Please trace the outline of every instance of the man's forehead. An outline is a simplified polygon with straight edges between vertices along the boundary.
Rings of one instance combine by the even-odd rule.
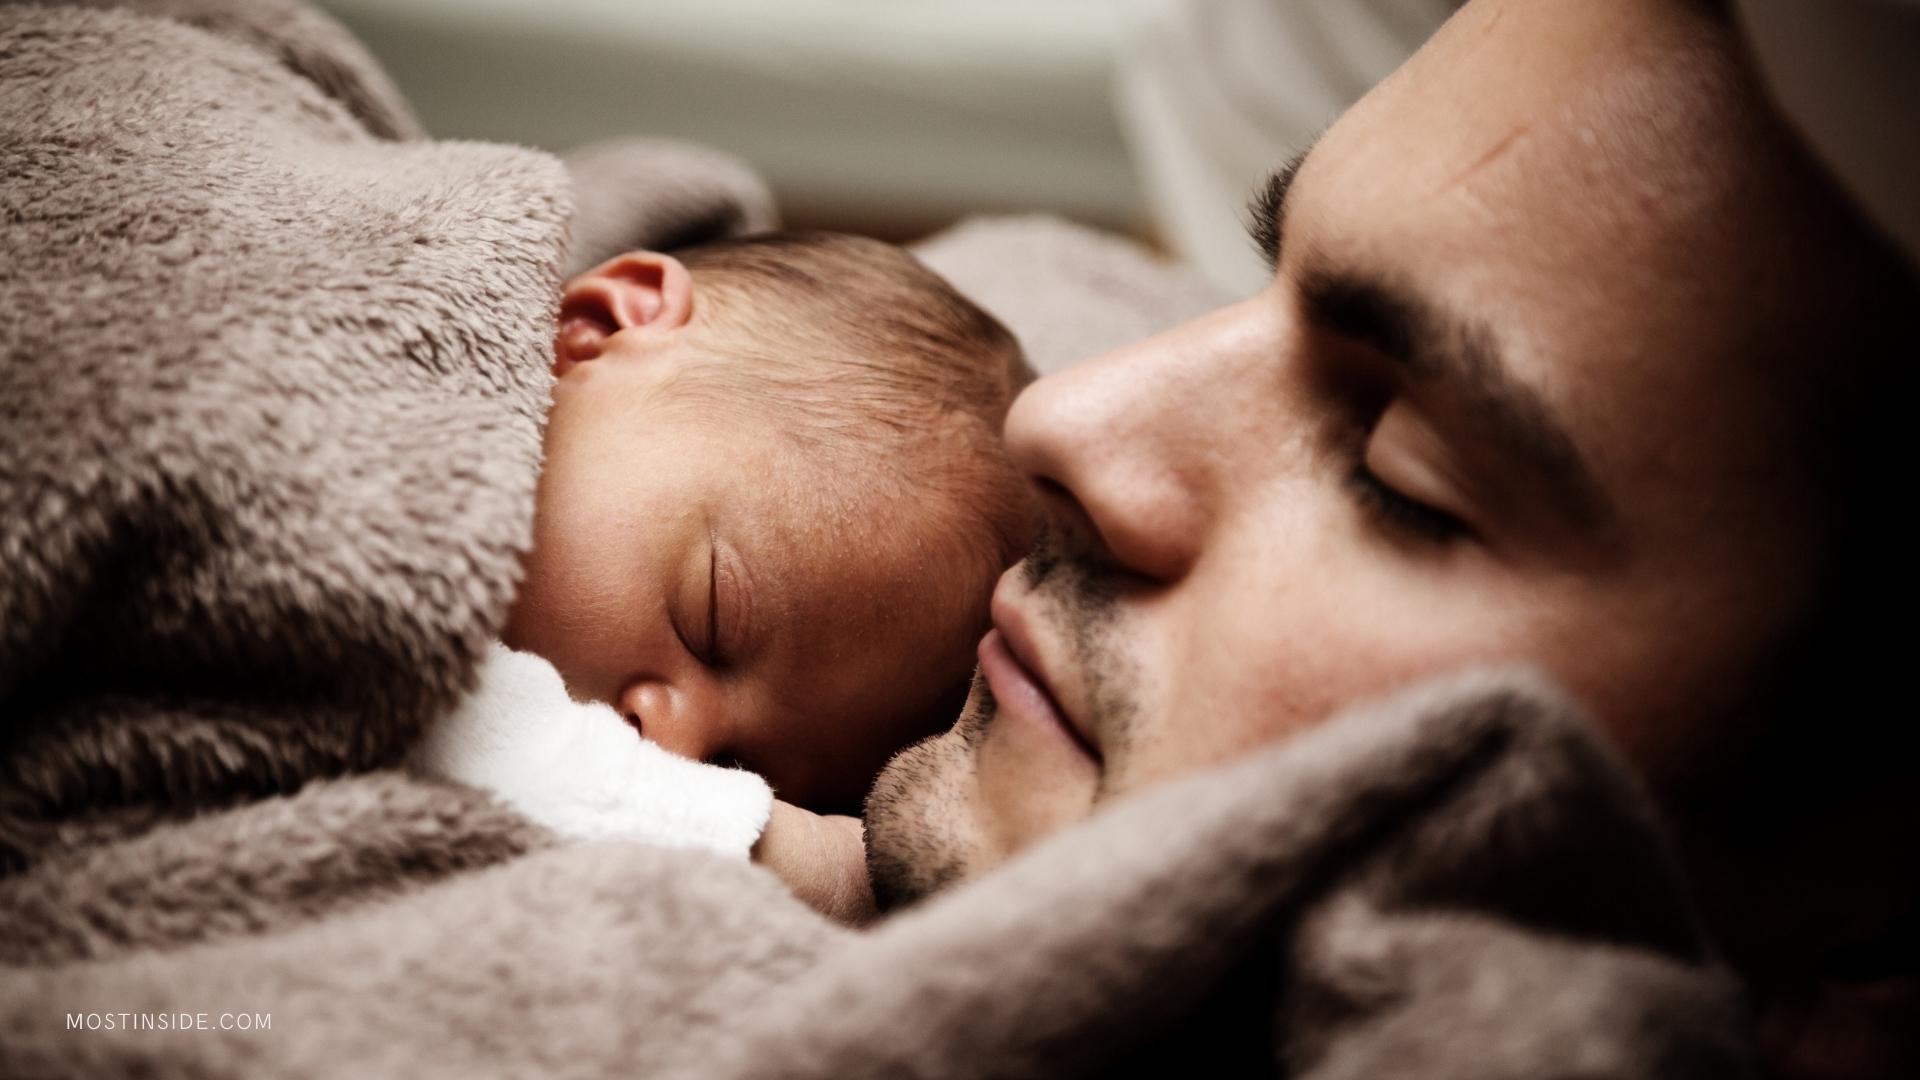
[[[1777,236],[1794,206],[1759,176],[1780,160],[1760,97],[1746,81],[1727,31],[1677,3],[1477,0],[1329,130],[1304,165],[1292,217],[1305,233],[1338,238],[1345,259],[1366,258],[1466,303],[1530,313],[1516,332],[1555,334],[1555,316],[1599,337],[1628,325],[1642,339],[1662,341],[1670,353],[1712,351],[1717,343],[1699,336],[1752,321],[1753,283],[1737,269],[1785,242]]]
[[[1730,49],[1711,28],[1645,12],[1638,38],[1623,32],[1634,2],[1595,17],[1582,6],[1540,0],[1529,4],[1471,4],[1420,56],[1329,130],[1301,167],[1287,201],[1282,274],[1292,295],[1310,299],[1304,286],[1328,276],[1411,298],[1398,309],[1440,311],[1451,325],[1486,328],[1503,373],[1547,402],[1598,466],[1603,485],[1641,487],[1627,476],[1692,474],[1695,482],[1742,467],[1738,436],[1752,433],[1759,385],[1737,369],[1772,296],[1755,285],[1751,267],[1779,255],[1777,238],[1749,236],[1785,204],[1764,205],[1739,178],[1741,142],[1751,137],[1757,100],[1742,96]],[[1557,73],[1547,60],[1593,24],[1600,27]],[[1695,448],[1683,465],[1670,457],[1677,443]],[[1543,36],[1550,39],[1542,57],[1528,51]]]
[[[1414,58],[1360,101],[1327,135],[1324,160],[1311,163],[1341,189],[1392,191],[1377,211],[1423,217],[1435,201],[1493,227],[1521,211],[1556,210],[1544,224],[1636,225],[1643,236],[1657,223],[1697,225],[1701,202],[1732,181],[1728,168],[1730,126],[1747,110],[1735,87],[1729,42],[1712,24],[1675,14],[1685,5],[1634,0],[1597,4],[1550,0],[1479,0],[1463,9]]]

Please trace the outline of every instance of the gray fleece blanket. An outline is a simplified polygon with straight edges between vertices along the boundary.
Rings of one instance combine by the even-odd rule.
[[[577,199],[573,266],[630,243],[668,246],[767,222],[765,191],[735,164],[686,148],[636,142],[562,162],[526,149],[428,142],[359,47],[320,15],[283,1],[176,0],[140,6],[0,6],[0,884],[0,1075],[236,1075],[1073,1076],[1193,1068],[1320,1077],[1743,1075],[1749,1067],[1740,998],[1701,942],[1649,803],[1553,689],[1521,673],[1456,675],[1340,716],[1301,738],[1122,802],[978,880],[858,933],[819,920],[756,867],[630,843],[565,846],[483,796],[390,770],[422,726],[464,690],[510,599],[531,516],[554,297]],[[1078,283],[1048,319],[1103,324],[1091,302],[1153,295]]]

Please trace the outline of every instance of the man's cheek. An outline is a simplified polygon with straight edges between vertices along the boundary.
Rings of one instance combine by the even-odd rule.
[[[1349,670],[1340,658],[1354,650],[1330,645],[1326,632],[1297,626],[1298,606],[1238,604],[1223,599],[1156,639],[1147,635],[1135,661],[1137,707],[1123,758],[1115,754],[1111,784],[1115,790],[1130,789],[1226,761],[1265,743],[1296,733],[1336,705]]]

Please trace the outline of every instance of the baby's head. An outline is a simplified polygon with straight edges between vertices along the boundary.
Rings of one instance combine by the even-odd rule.
[[[569,282],[563,295],[534,541],[505,640],[553,661],[577,698],[610,702],[659,745],[693,758],[737,763],[766,775],[782,798],[814,809],[854,811],[884,759],[958,715],[996,576],[1026,549],[1034,522],[1029,492],[1004,457],[998,431],[1009,402],[1031,372],[1005,328],[898,247],[826,233],[727,241],[680,254],[624,254]]]

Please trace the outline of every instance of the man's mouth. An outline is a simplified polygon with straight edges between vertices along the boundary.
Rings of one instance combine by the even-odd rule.
[[[994,628],[987,633],[979,645],[978,654],[981,670],[1001,711],[1016,713],[1031,722],[1054,730],[1077,750],[1093,761],[1100,762],[1101,756],[1056,698],[1039,663],[1025,624],[1017,611],[996,596],[993,611]]]

